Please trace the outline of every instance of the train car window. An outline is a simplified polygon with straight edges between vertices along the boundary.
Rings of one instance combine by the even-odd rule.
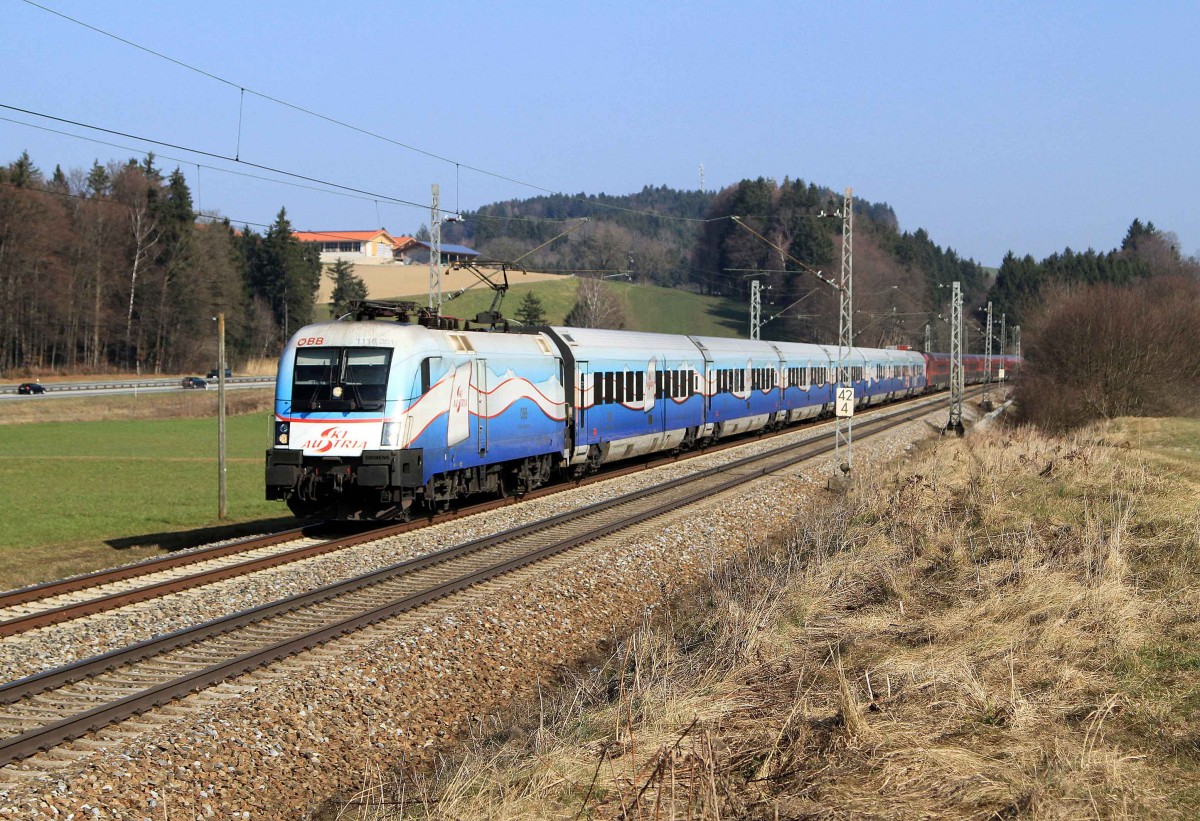
[[[329,398],[331,385],[334,380],[336,360],[340,354],[340,349],[315,347],[297,350],[293,375],[293,402],[298,405],[309,405],[315,400]]]
[[[342,384],[350,388],[358,404],[369,403],[381,408],[386,396],[386,388],[390,367],[392,349],[378,348],[346,348]]]
[[[628,371],[624,373],[625,381],[625,393],[626,401],[633,401],[635,394],[635,379],[633,371]]]
[[[447,338],[451,345],[456,351],[463,352],[474,352],[474,348],[470,341],[466,336],[459,334],[448,334]]]
[[[433,361],[436,359],[440,361],[440,357],[428,357],[422,360],[420,368],[421,388],[421,394],[423,395],[428,392],[432,384],[431,366]]]
[[[613,372],[604,372],[604,403],[607,404],[612,402],[615,396],[613,384],[614,380],[614,376]]]
[[[644,400],[645,380],[645,373],[640,371],[636,373],[635,382],[635,401],[641,402]]]
[[[614,390],[613,401],[618,404],[625,402],[625,393],[624,389],[625,385],[624,375],[619,373],[614,373]]]
[[[593,406],[597,406],[602,403],[603,391],[603,374],[599,372],[592,373],[593,379],[592,402]]]

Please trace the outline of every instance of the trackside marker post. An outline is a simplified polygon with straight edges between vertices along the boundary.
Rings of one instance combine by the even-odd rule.
[[[853,416],[854,410],[854,388],[844,386],[837,389],[837,393],[835,407],[835,415],[840,418],[849,418]]]

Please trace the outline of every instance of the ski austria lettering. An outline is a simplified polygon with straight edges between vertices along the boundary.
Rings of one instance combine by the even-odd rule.
[[[608,462],[656,452],[694,448],[727,436],[772,428],[832,413],[837,375],[837,347],[797,343],[555,327],[509,333],[442,330],[394,322],[349,320],[309,326],[298,331],[280,358],[272,445],[266,455],[266,497],[286,501],[295,514],[349,518],[403,518],[420,509],[440,509],[468,495],[522,493],[559,475],[579,477]],[[902,350],[854,348],[846,365],[856,407],[908,397],[940,382],[946,356]],[[995,357],[994,371],[1005,366],[1010,379],[1018,365],[1013,357]],[[971,361],[967,381],[983,381],[982,365]]]

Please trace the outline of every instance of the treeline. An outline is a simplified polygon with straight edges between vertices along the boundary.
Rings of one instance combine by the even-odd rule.
[[[1196,276],[1200,269],[1200,261],[1182,256],[1178,239],[1173,233],[1159,231],[1152,223],[1134,219],[1118,249],[1103,253],[1090,249],[1084,252],[1076,252],[1069,248],[1049,256],[1039,262],[1031,256],[1018,257],[1010,251],[1003,260],[991,294],[996,310],[1003,310],[1019,324],[1027,317],[1033,315],[1046,301],[1046,292],[1059,286],[1069,289],[1104,283],[1126,285],[1156,275]]]
[[[264,233],[234,229],[226,219],[198,219],[186,180],[178,169],[164,176],[152,157],[67,172],[57,166],[48,179],[26,153],[0,170],[0,370],[131,370],[169,374],[216,365],[215,314],[226,314],[228,359],[233,363],[249,356],[273,356],[291,331],[312,319],[321,270],[315,249],[296,242],[284,210]]]
[[[1007,254],[991,294],[995,304],[1022,326],[1024,366],[1016,395],[1019,419],[1058,432],[1096,420],[1128,415],[1160,416],[1200,414],[1200,259],[1183,257],[1177,237],[1135,218],[1119,248],[1107,252],[1063,250],[1040,261]]]
[[[600,276],[637,278],[650,283],[672,286],[686,282],[697,228],[713,198],[711,193],[647,186],[639,193],[623,196],[577,194],[572,196],[558,194],[491,204],[469,214],[465,222],[443,226],[443,240],[473,246],[489,259],[512,260],[522,257],[526,268],[552,271],[591,272]],[[524,257],[530,250],[546,244],[538,253]],[[587,219],[576,227],[572,222]]]
[[[166,175],[148,158],[46,175],[25,154],[0,169],[0,369],[178,372],[215,366],[215,313],[225,312],[230,363],[252,356],[274,357],[290,333],[313,318],[321,271],[317,247],[296,242],[285,210],[261,233],[212,216],[197,215],[187,183],[178,169]],[[632,196],[556,195],[496,203],[442,227],[444,242],[472,245],[490,259],[521,260],[528,267],[682,288],[748,303],[753,280],[760,282],[764,338],[835,343],[838,335],[838,280],[842,253],[841,193],[801,180],[759,178],[712,193],[649,186]],[[1181,256],[1175,236],[1135,219],[1120,247],[1107,253],[1063,251],[1041,261],[1008,253],[993,283],[991,272],[934,242],[925,230],[902,231],[890,205],[854,200],[855,343],[872,347],[899,344],[948,350],[950,282],[964,286],[966,350],[983,351],[982,309],[989,299],[1011,327],[1036,320],[1047,296],[1097,283],[1130,284],[1159,274],[1196,278],[1198,261]],[[330,273],[339,306],[364,294],[348,265]]]
[[[840,292],[835,285],[841,276],[843,195],[801,180],[776,181],[760,178],[744,181],[719,193],[710,207],[693,255],[692,281],[706,292],[748,301],[751,281],[758,280],[763,290],[763,337],[837,343]],[[900,233],[895,215],[889,205],[855,198],[853,234],[855,344],[874,346],[897,344],[923,346],[926,323],[935,342],[948,334],[939,317],[950,297],[945,285],[957,279],[963,284],[966,302],[983,299],[989,282],[983,267],[935,244],[924,230]]]
[[[546,196],[497,203],[473,213],[446,233],[449,241],[472,245],[493,260],[523,258],[527,268],[577,271],[748,301],[753,279],[762,287],[763,335],[775,338],[836,342],[838,331],[838,291],[822,278],[837,280],[841,263],[841,193],[788,177],[781,182],[759,177],[713,193],[649,187],[625,198],[602,195]],[[968,300],[985,301],[989,278],[979,265],[935,244],[925,231],[899,232],[897,216],[889,205],[856,199],[854,249],[856,264],[856,338],[860,344],[924,344],[924,325],[931,322],[933,340],[948,338],[948,326],[938,318],[948,304],[949,291],[941,286],[957,279],[963,283]],[[569,220],[585,217],[590,221],[573,229]]]

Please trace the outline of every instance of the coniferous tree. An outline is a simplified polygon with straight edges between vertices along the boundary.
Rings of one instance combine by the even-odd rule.
[[[296,329],[312,321],[314,310],[314,302],[320,283],[321,269],[318,250],[315,245],[300,243],[295,237],[285,209],[281,208],[276,220],[261,238],[247,229],[243,245],[246,253],[247,281],[252,296],[259,298],[270,308],[275,323],[281,330],[280,345]]]
[[[23,151],[18,159],[10,165],[7,176],[9,182],[19,187],[24,188],[34,187],[40,184],[42,180],[42,174],[33,163],[27,151]]]
[[[542,301],[530,290],[524,296],[516,314],[517,319],[524,325],[530,326],[546,324],[546,318]]]
[[[93,197],[100,197],[105,196],[110,192],[111,180],[108,170],[95,159],[93,166],[88,175],[87,180],[87,193]]]
[[[368,295],[367,287],[362,279],[354,274],[352,262],[339,258],[327,273],[333,284],[331,299],[332,314],[335,318],[345,314],[351,302],[365,300]]]

